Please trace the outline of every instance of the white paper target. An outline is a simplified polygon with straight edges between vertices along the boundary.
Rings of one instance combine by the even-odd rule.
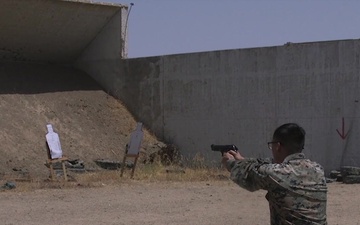
[[[62,157],[62,151],[60,142],[59,135],[53,131],[53,128],[51,124],[48,124],[47,127],[48,132],[46,135],[46,140],[48,144],[50,151],[51,158],[53,159]]]

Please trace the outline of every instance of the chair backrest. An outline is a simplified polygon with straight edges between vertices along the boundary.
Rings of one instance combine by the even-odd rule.
[[[130,141],[128,145],[128,150],[127,154],[133,155],[137,155],[139,152],[141,144],[143,138],[142,123],[137,123],[136,129],[132,132],[130,139]]]
[[[51,124],[48,124],[47,127],[48,132],[46,135],[46,140],[50,151],[50,155],[51,159],[60,158],[62,157],[62,151],[59,136],[56,132],[53,131],[53,128]]]

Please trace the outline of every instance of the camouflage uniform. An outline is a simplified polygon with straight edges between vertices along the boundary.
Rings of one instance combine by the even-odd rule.
[[[323,169],[320,165],[305,158],[304,153],[296,153],[286,157],[282,164],[272,164],[269,160],[255,159],[249,158],[242,160],[228,160],[227,164],[231,171],[231,179],[240,186],[250,191],[254,191],[263,189],[268,191],[266,198],[269,202],[271,221],[271,225],[298,224],[304,225],[311,224],[317,224],[322,225],[327,224],[326,215],[327,187]]]

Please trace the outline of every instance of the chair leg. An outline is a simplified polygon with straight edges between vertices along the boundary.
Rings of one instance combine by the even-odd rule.
[[[123,159],[123,161],[121,165],[121,172],[120,177],[123,177],[123,175],[125,168],[126,164],[125,166],[126,160],[126,154]]]
[[[134,162],[133,168],[131,174],[131,178],[133,178],[136,166],[138,158],[138,156],[136,156]]]
[[[65,167],[65,163],[66,162],[62,161],[62,166],[64,178],[65,181],[68,181],[67,172],[66,165]]]
[[[49,164],[50,173],[50,177],[53,182],[55,178],[55,174],[52,162],[49,162],[50,166]]]

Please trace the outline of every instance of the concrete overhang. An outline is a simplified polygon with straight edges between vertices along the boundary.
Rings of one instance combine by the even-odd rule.
[[[24,62],[57,63],[65,64],[72,63],[79,58],[87,47],[91,44],[107,25],[112,20],[117,20],[123,18],[123,16],[115,16],[121,14],[122,9],[128,10],[126,5],[99,3],[95,3],[91,1],[48,0],[0,0],[0,61],[20,61]],[[120,44],[124,49],[126,40],[118,40],[124,42]],[[116,22],[116,24],[123,24],[123,21]]]

